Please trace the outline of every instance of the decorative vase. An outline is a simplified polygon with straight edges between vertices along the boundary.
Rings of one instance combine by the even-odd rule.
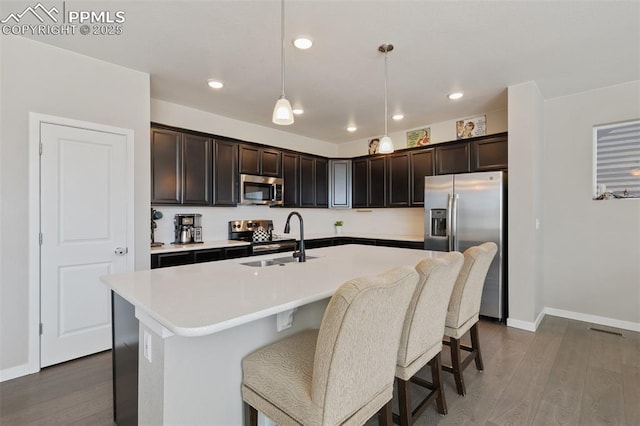
[[[340,235],[342,232],[342,226],[335,226],[335,230],[337,235]]]

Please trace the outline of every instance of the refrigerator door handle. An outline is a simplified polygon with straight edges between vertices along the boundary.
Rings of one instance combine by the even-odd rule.
[[[457,230],[457,218],[458,202],[459,194],[454,193],[451,199],[451,228],[450,247],[450,251],[458,251],[459,249]]]
[[[447,194],[447,213],[446,224],[447,246],[447,251],[453,251],[453,228],[452,224],[453,218],[453,198],[451,194]]]

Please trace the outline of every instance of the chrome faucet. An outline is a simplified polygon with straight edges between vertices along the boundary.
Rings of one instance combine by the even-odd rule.
[[[290,231],[290,220],[293,215],[295,215],[299,218],[300,224],[300,238],[299,249],[298,251],[294,251],[293,256],[294,258],[298,258],[300,262],[305,262],[306,260],[304,238],[304,231],[303,218],[298,212],[294,211],[288,215],[284,229],[284,233],[288,234]]]

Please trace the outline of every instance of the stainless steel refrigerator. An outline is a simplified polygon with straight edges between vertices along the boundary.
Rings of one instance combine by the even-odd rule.
[[[498,250],[488,272],[483,292],[480,314],[502,321],[506,319],[506,216],[506,180],[507,176],[505,172],[479,172],[465,174],[430,176],[425,177],[425,249],[440,251],[463,251],[472,246],[491,241],[498,245]]]

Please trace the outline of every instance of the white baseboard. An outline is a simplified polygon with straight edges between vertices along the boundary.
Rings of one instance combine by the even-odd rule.
[[[535,332],[545,315],[549,315],[563,318],[570,319],[627,330],[640,332],[640,323],[619,320],[598,316],[576,312],[569,311],[553,308],[545,307],[538,316],[535,322],[524,321],[510,318],[507,319],[507,326],[533,332]]]
[[[39,371],[39,369],[28,363],[27,364],[23,364],[13,367],[0,370],[0,382],[2,382],[16,378],[24,376],[35,373]]]
[[[519,320],[511,318],[507,318],[507,326],[524,330],[532,332],[535,332],[537,329],[544,316],[544,309],[538,316],[534,322]]]
[[[615,319],[570,311],[546,307],[544,312],[549,315],[586,322],[592,323],[600,325],[608,326],[631,331],[640,332],[640,323],[636,323],[628,321],[624,321]]]

